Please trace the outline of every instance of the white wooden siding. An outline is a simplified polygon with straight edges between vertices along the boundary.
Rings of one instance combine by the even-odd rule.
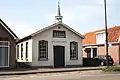
[[[32,62],[32,39],[25,41],[18,44],[19,46],[19,58],[16,60],[19,62]],[[28,60],[26,60],[26,42],[28,42]],[[23,61],[21,58],[21,44],[23,44]],[[17,56],[17,53],[16,54]]]

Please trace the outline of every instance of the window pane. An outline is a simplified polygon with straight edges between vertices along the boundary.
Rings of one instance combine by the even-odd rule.
[[[41,40],[43,41],[39,41],[39,60],[47,60],[48,56],[48,41]]]
[[[53,37],[58,38],[65,38],[66,36],[66,32],[64,31],[53,30]]]
[[[96,57],[97,55],[97,48],[93,48],[93,57]]]
[[[17,45],[17,58],[19,58],[19,45]]]
[[[8,66],[8,48],[6,47],[0,47],[0,66]]]
[[[74,60],[78,59],[78,43],[76,42],[70,42],[70,59],[72,60]]]
[[[0,42],[0,46],[8,46],[8,42]]]
[[[26,42],[26,58],[28,58],[28,42]]]
[[[21,59],[23,59],[23,44],[21,44]]]

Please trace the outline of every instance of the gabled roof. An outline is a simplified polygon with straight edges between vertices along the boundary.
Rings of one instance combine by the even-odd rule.
[[[14,39],[17,39],[18,37],[16,35],[5,23],[0,19],[0,23],[8,32]]]
[[[29,39],[38,34],[52,28],[58,25],[62,25],[66,28],[74,33],[83,39],[84,39],[84,35],[83,37],[80,33],[76,32],[76,31],[65,24],[61,22],[56,22],[58,23],[55,23],[51,25],[40,30],[30,35],[23,38],[18,41],[19,42],[21,42],[25,40]]]
[[[118,42],[119,41],[120,31],[120,26],[113,26],[115,27],[108,28],[108,42]],[[96,33],[101,32],[106,30],[104,29],[100,29],[102,30],[92,31],[94,32],[89,32],[84,35],[85,37],[85,39],[83,39],[83,45],[94,44],[96,44]]]

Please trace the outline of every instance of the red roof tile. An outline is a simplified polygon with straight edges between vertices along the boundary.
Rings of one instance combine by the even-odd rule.
[[[108,29],[108,42],[118,42],[118,41],[120,34],[120,26],[114,26],[116,27],[112,27]],[[99,30],[92,32],[87,33],[84,35],[85,39],[83,39],[83,43],[84,45],[87,44],[96,44],[96,33],[99,32],[104,31],[104,29],[100,30]]]

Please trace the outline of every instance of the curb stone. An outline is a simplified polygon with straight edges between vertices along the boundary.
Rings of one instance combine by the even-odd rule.
[[[56,73],[69,72],[79,71],[83,71],[96,70],[101,70],[103,68],[88,68],[86,69],[80,69],[66,70],[61,70],[47,71],[38,71],[24,72],[25,71],[21,72],[4,72],[0,73],[0,76],[11,75],[24,75],[31,74],[44,73]]]

